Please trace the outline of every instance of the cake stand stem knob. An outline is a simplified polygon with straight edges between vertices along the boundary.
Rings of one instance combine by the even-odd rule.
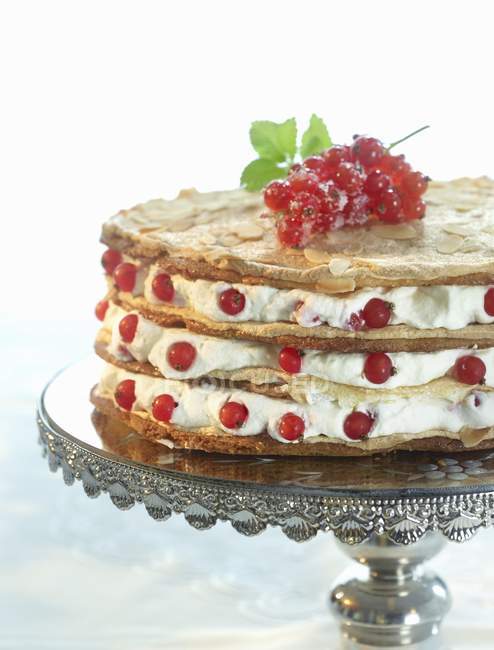
[[[445,543],[440,533],[428,533],[418,542],[405,546],[399,546],[384,535],[375,535],[361,544],[353,546],[338,543],[341,549],[361,565],[364,574],[357,577],[342,576],[342,582],[333,589],[330,600],[332,611],[340,622],[346,648],[411,646],[420,643],[420,648],[440,648],[438,637],[440,623],[450,607],[451,601],[446,585],[438,576],[424,570],[423,563],[438,553]]]

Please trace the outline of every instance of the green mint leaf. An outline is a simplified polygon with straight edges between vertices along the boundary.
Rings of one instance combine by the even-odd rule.
[[[274,161],[263,158],[260,158],[249,163],[242,172],[241,179],[241,184],[249,191],[259,191],[270,181],[279,178],[284,178],[287,174],[287,169],[280,168]]]
[[[332,146],[332,142],[325,124],[323,120],[313,113],[310,120],[309,126],[302,136],[302,141],[300,151],[302,158],[304,159],[312,155],[318,154]]]
[[[261,159],[265,159],[277,162],[283,162],[287,160],[292,160],[296,151],[296,120],[292,118],[282,123],[277,123],[270,121],[256,121],[252,123],[250,131],[250,138],[253,147]]]

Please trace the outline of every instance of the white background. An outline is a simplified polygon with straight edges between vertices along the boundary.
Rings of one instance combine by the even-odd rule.
[[[180,188],[194,186],[202,190],[234,187],[245,164],[252,158],[247,130],[253,119],[282,120],[295,115],[303,128],[312,111],[326,118],[334,142],[349,140],[354,132],[374,134],[389,142],[426,123],[433,128],[406,144],[405,153],[414,165],[435,178],[493,173],[492,30],[491,3],[484,1],[315,1],[267,0],[93,1],[17,1],[1,3],[0,22],[1,99],[0,104],[0,218],[2,222],[2,310],[9,319],[91,319],[93,306],[102,293],[97,242],[101,222],[117,210],[156,196],[173,197]]]

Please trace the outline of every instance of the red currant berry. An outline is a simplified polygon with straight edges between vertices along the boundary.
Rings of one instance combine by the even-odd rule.
[[[405,217],[408,220],[422,219],[425,215],[426,206],[425,202],[419,199],[410,198],[406,196],[402,196],[402,210]]]
[[[195,361],[196,355],[196,349],[191,343],[184,341],[179,341],[170,345],[167,352],[167,360],[170,366],[177,371],[183,372],[189,369]]]
[[[244,310],[246,301],[245,296],[239,291],[233,288],[231,288],[222,292],[219,296],[218,303],[221,310],[228,315],[237,315]]]
[[[388,154],[383,156],[383,157],[379,163],[379,168],[382,172],[391,177],[394,183],[398,183],[404,175],[408,173],[411,169],[410,165],[405,160],[403,155],[394,156]]]
[[[293,174],[303,169],[302,164],[298,163],[295,163],[290,167],[289,174]]]
[[[137,270],[136,266],[134,264],[125,262],[118,265],[113,272],[113,278],[115,283],[120,290],[128,292],[133,291],[136,282]]]
[[[400,222],[402,214],[401,209],[402,206],[400,197],[397,191],[393,188],[389,188],[377,196],[375,200],[375,211],[379,219],[388,223],[396,223]]]
[[[380,141],[372,137],[360,136],[354,142],[352,146],[352,152],[355,159],[365,168],[369,168],[375,166],[382,158],[384,154],[384,147]]]
[[[410,172],[401,178],[400,184],[400,188],[403,193],[410,197],[416,198],[417,199],[425,193],[428,183],[428,178],[419,172]]]
[[[365,361],[363,370],[365,378],[370,382],[376,384],[382,384],[386,382],[393,373],[393,366],[390,357],[384,353],[373,353],[368,355]]]
[[[317,189],[318,185],[318,179],[314,174],[306,172],[301,170],[294,173],[290,175],[287,181],[291,190],[296,194],[298,193],[305,192],[312,193]]]
[[[364,194],[359,194],[355,196],[350,196],[343,210],[343,217],[346,226],[361,226],[366,223],[369,219],[370,210],[368,197]]]
[[[485,294],[484,299],[484,310],[485,310],[487,314],[494,317],[494,288],[490,287]]]
[[[305,239],[303,225],[301,219],[292,217],[288,215],[286,215],[278,221],[277,228],[277,233],[280,243],[285,247],[299,247],[304,243]]]
[[[170,422],[175,408],[179,404],[177,404],[172,396],[168,394],[161,394],[154,399],[152,405],[152,414],[155,419],[162,422]]]
[[[282,369],[286,372],[292,374],[299,373],[301,370],[302,360],[302,356],[300,352],[295,348],[291,347],[284,347],[279,354],[279,364]]]
[[[268,184],[264,191],[264,203],[270,210],[277,211],[283,211],[287,210],[290,202],[293,198],[293,193],[288,183],[279,181],[273,181]]]
[[[326,166],[334,167],[338,165],[343,162],[351,162],[352,159],[351,148],[347,146],[335,145],[329,149],[323,154],[323,158],[325,162]]]
[[[362,311],[356,313],[352,313],[348,321],[348,328],[353,331],[358,331],[362,330],[365,325],[364,317],[363,316]]]
[[[390,187],[391,183],[389,177],[384,174],[381,170],[377,169],[369,173],[365,181],[363,190],[369,197],[373,199],[382,192],[386,190]]]
[[[102,300],[97,303],[97,304],[95,308],[95,314],[98,320],[103,321],[105,317],[109,304],[107,300]]]
[[[346,417],[343,427],[345,435],[352,440],[360,440],[368,435],[373,425],[373,420],[369,414],[363,412],[355,411]]]
[[[391,313],[390,304],[379,298],[372,298],[366,304],[362,311],[363,320],[368,328],[381,328],[387,325],[391,317]]]
[[[312,156],[304,159],[303,165],[306,169],[315,174],[319,176],[322,171],[324,167],[324,159],[320,156]]]
[[[356,194],[362,191],[363,185],[363,178],[362,176],[352,163],[344,162],[335,167],[331,175],[331,180],[333,180],[338,188],[348,193],[349,195]]]
[[[119,325],[119,332],[122,339],[125,343],[131,343],[134,339],[138,323],[138,316],[135,314],[128,314],[120,320]]]
[[[229,401],[224,404],[220,410],[219,415],[220,421],[225,428],[232,429],[237,429],[243,426],[247,419],[249,414],[247,407],[243,404]]]
[[[296,195],[295,199],[290,203],[289,214],[293,218],[304,220],[312,220],[316,218],[321,209],[321,202],[319,198],[313,194],[305,192]]]
[[[120,252],[116,250],[112,249],[107,249],[103,254],[101,259],[101,263],[104,269],[107,274],[111,275],[115,269],[122,261],[122,256]]]
[[[288,441],[294,441],[302,437],[305,429],[305,424],[303,419],[294,413],[288,412],[282,416],[279,422],[278,429],[279,435],[284,439]]]
[[[131,410],[136,398],[135,393],[135,380],[122,380],[116,387],[114,395],[116,403],[124,410],[131,411]]]
[[[453,371],[453,375],[459,382],[470,385],[483,384],[485,379],[486,369],[485,363],[479,358],[472,355],[467,355],[459,358],[456,362]]]
[[[152,281],[152,291],[156,298],[162,301],[166,302],[170,302],[173,300],[175,292],[173,283],[169,274],[164,273],[160,273],[155,276]]]

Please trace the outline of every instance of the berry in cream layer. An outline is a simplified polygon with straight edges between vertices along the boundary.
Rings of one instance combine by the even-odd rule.
[[[494,348],[474,350],[464,348],[420,353],[333,353],[231,339],[226,339],[196,334],[182,328],[167,328],[154,323],[135,312],[127,312],[114,303],[98,303],[97,314],[102,322],[102,329],[107,335],[107,351],[116,359],[123,362],[133,360],[143,363],[149,363],[168,379],[193,379],[205,376],[224,376],[228,374],[238,381],[253,378],[246,372],[250,369],[266,370],[255,375],[255,383],[287,382],[293,377],[295,381],[302,377],[313,377],[331,382],[355,387],[391,390],[398,388],[423,385],[443,377],[451,377],[461,384],[494,386]]]
[[[265,433],[278,442],[285,443],[333,441],[337,440],[352,444],[363,440],[396,435],[411,439],[439,435],[452,438],[461,438],[466,445],[466,434],[476,431],[475,443],[491,436],[490,427],[494,426],[494,393],[471,389],[458,400],[424,396],[420,399],[397,399],[378,402],[362,402],[352,409],[337,400],[322,397],[313,404],[303,405],[291,400],[273,398],[241,390],[218,388],[214,383],[198,385],[132,373],[107,363],[96,391],[96,397],[109,400],[120,410],[131,412],[160,424],[167,424],[191,431],[229,434],[235,436],[254,436]]]
[[[157,265],[143,266],[139,261],[126,259],[112,269],[112,281],[120,291],[143,297],[152,305],[167,305],[177,308],[187,308],[216,322],[253,322],[262,323],[293,322],[306,329],[326,325],[343,330],[379,329],[391,325],[404,325],[421,330],[443,328],[450,330],[459,330],[471,324],[494,324],[494,287],[475,285],[404,286],[393,288],[376,288],[362,289],[342,296],[311,292],[299,289],[282,289],[261,285],[232,284],[202,279],[189,279],[177,274],[168,275]]]

